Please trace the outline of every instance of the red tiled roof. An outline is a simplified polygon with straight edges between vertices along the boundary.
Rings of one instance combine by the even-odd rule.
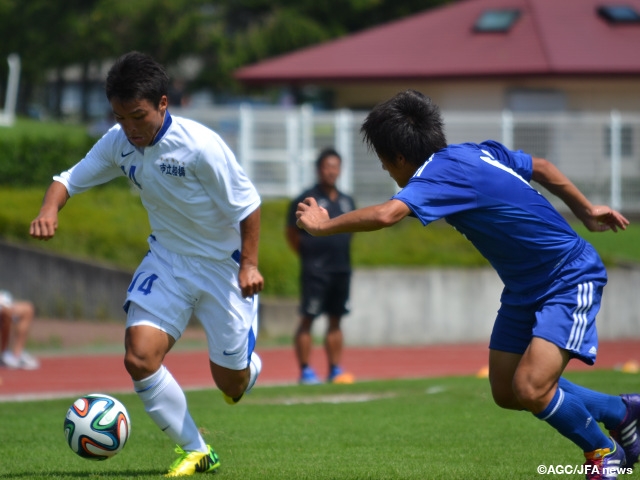
[[[373,28],[339,39],[303,49],[239,69],[235,77],[244,82],[275,83],[297,83],[327,81],[360,81],[408,79],[514,76],[533,75],[640,75],[640,24],[611,24],[597,14],[597,7],[604,5],[630,5],[640,14],[640,0],[465,0],[447,6],[429,10],[404,19]],[[506,8],[520,10],[520,16],[507,33],[478,33],[472,28],[483,11]]]

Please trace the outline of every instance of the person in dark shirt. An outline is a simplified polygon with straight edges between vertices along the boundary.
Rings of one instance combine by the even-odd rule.
[[[286,236],[288,244],[298,254],[301,261],[300,285],[301,289],[300,319],[294,340],[296,355],[301,369],[300,384],[317,384],[321,382],[309,363],[312,348],[311,327],[315,318],[324,313],[328,315],[328,326],[324,342],[329,368],[328,381],[334,383],[353,383],[353,375],[343,371],[340,366],[343,344],[343,336],[340,325],[343,315],[348,313],[351,273],[350,247],[352,235],[347,234],[324,237],[315,237],[297,227],[295,214],[298,203],[308,197],[312,197],[333,217],[354,210],[355,204],[352,198],[337,189],[336,182],[340,174],[342,161],[340,156],[333,148],[327,148],[321,152],[316,162],[317,184],[304,192],[291,202],[288,214]]]

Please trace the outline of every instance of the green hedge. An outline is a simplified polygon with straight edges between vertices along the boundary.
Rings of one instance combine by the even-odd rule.
[[[0,146],[3,156],[0,162],[0,200],[5,207],[0,213],[0,238],[41,247],[56,252],[94,261],[103,262],[131,270],[135,268],[147,249],[146,239],[149,233],[147,217],[139,199],[127,187],[127,181],[123,178],[85,193],[78,198],[71,199],[60,216],[60,226],[55,238],[49,242],[40,242],[28,237],[29,222],[37,215],[45,189],[51,181],[53,175],[66,169],[83,157],[95,141],[83,126],[41,122],[19,119],[13,128],[0,128]],[[462,237],[446,229],[448,235],[440,235],[441,228],[424,229],[416,222],[408,222],[389,232],[376,232],[355,236],[353,254],[355,265],[376,267],[382,265],[412,266],[425,264],[478,266],[486,263]],[[265,294],[272,296],[296,296],[298,292],[299,263],[285,241],[285,219],[289,199],[268,200],[263,204],[260,252],[260,268],[266,280]],[[446,245],[442,252],[430,253]],[[430,245],[431,249],[424,249],[423,245]]]
[[[19,119],[13,127],[0,127],[0,185],[23,186],[39,185],[44,186],[49,184],[53,174],[58,173],[68,168],[82,158],[95,142],[84,127],[68,125],[38,122],[23,119]]]
[[[55,237],[46,243],[31,238],[28,233],[30,222],[38,213],[46,187],[18,188],[0,185],[0,203],[4,208],[0,210],[0,238],[83,259],[110,264],[133,271],[148,249],[146,239],[150,232],[146,213],[137,194],[128,189],[111,184],[94,188],[69,200],[59,217],[59,227]],[[390,229],[354,235],[353,258],[355,267],[375,267],[386,266],[417,267],[429,265],[481,266],[487,263],[465,239],[451,228],[441,223],[424,229],[416,220],[409,219]],[[285,239],[286,211],[289,199],[265,200],[261,209],[260,270],[265,278],[265,296],[295,297],[298,292],[299,264],[295,254],[289,249]]]
[[[133,270],[147,250],[146,238],[150,232],[146,213],[137,195],[129,189],[127,180],[123,177],[104,186],[97,187],[69,201],[60,216],[60,226],[55,238],[48,242],[40,242],[29,237],[28,231],[30,222],[38,213],[43,196],[53,174],[61,172],[82,158],[95,141],[83,127],[20,120],[14,128],[0,128],[0,205],[0,238],[43,248],[47,250]],[[458,267],[477,267],[489,265],[466,239],[442,221],[424,228],[415,219],[406,219],[393,227],[375,232],[355,234],[353,244],[353,263],[356,268],[453,266]],[[266,279],[265,296],[296,296],[298,291],[298,261],[285,242],[285,220],[288,199],[268,200],[263,203],[260,252],[260,269]],[[589,233],[582,225],[576,225],[578,232],[594,244],[607,264],[640,262],[640,228],[634,224],[625,233]]]

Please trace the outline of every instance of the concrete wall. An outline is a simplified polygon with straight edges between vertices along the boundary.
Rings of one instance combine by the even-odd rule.
[[[343,319],[343,331],[346,344],[364,346],[387,345],[417,345],[468,342],[488,342],[492,327],[499,305],[502,283],[491,268],[471,269],[451,269],[435,268],[417,270],[395,269],[355,270],[352,284],[351,313]],[[599,339],[640,338],[640,296],[637,289],[640,284],[640,267],[609,269],[609,278],[598,319]],[[264,334],[272,336],[291,335],[295,328],[297,313],[297,302],[289,300],[262,299]],[[321,317],[314,324],[313,335],[323,336],[327,318]]]
[[[498,306],[502,285],[494,271],[489,269],[437,269],[415,270],[394,269],[390,270],[368,270],[355,272],[353,280],[352,313],[344,321],[344,334],[349,343],[368,345],[387,344],[402,345],[448,343],[487,340]]]
[[[488,341],[503,285],[492,269],[361,269],[354,272],[352,286],[351,313],[342,320],[347,345],[414,345]],[[0,289],[7,289],[17,297],[34,301],[40,317],[98,320],[124,320],[122,305],[132,274],[97,264],[60,257],[37,250],[0,242]],[[599,335],[601,339],[640,338],[640,297],[637,293],[640,277],[640,268],[611,269],[599,319]],[[292,335],[297,322],[297,300],[262,297],[261,302],[261,335],[272,337]],[[314,334],[322,337],[327,321],[321,317],[314,325]]]
[[[124,318],[122,306],[131,278],[131,272],[126,272],[95,263],[78,261],[74,259],[57,256],[41,250],[24,247],[0,241],[0,288],[11,292],[15,298],[22,298],[30,300],[35,304],[38,315],[42,317],[68,319],[88,319],[103,320]]]
[[[400,270],[375,270],[357,271],[354,276],[352,303],[352,312],[344,321],[345,338],[349,344],[366,345],[387,344],[402,345],[488,341],[499,303],[502,284],[497,275],[492,269],[432,269],[412,271]],[[599,339],[640,338],[640,297],[637,292],[640,281],[640,268],[617,268],[609,270],[609,282],[606,288],[598,321]]]

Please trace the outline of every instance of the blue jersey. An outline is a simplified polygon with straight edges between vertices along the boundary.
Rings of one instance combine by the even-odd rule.
[[[533,169],[531,156],[521,151],[512,151],[493,140],[477,144],[470,143],[451,145],[435,153],[421,166],[403,189],[393,197],[404,202],[424,225],[442,218],[467,238],[493,266],[505,285],[507,291],[518,294],[530,294],[548,285],[565,263],[577,257],[584,249],[585,243],[547,199],[529,184]]]

